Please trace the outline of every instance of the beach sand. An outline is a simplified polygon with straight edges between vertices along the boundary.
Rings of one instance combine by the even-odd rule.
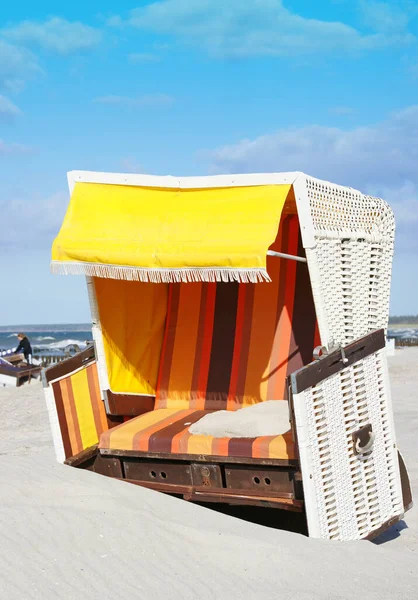
[[[236,599],[240,598],[351,599],[357,596],[368,599],[414,599],[418,597],[418,508],[407,513],[405,520],[373,543],[364,541],[343,543],[310,539],[298,534],[264,527],[129,484],[57,464],[54,456],[42,389],[38,382],[22,388],[0,388],[1,417],[0,422],[0,596],[6,599],[128,599]],[[418,401],[418,348],[398,350],[389,360],[397,436],[412,480],[414,495],[418,498]]]

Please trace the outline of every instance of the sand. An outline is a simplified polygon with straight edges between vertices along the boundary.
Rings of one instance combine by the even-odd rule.
[[[231,437],[238,438],[247,437],[276,436],[281,435],[290,430],[288,401],[280,401],[270,400],[234,411],[221,410],[204,416],[202,419],[191,425],[189,429],[190,433],[198,435],[208,435],[216,438]]]
[[[57,464],[54,457],[41,386],[37,383],[19,389],[0,389],[1,418],[0,423],[0,597],[7,599],[116,599],[137,598],[146,600],[167,598],[196,599],[287,598],[308,600],[317,599],[352,599],[357,596],[370,600],[418,598],[418,520],[416,507],[405,516],[407,525],[399,524],[375,544],[367,541],[342,543],[310,539],[298,534],[260,526],[142,488]],[[407,462],[416,498],[418,493],[418,405],[416,393],[418,386],[418,349],[396,351],[390,363],[398,441]]]

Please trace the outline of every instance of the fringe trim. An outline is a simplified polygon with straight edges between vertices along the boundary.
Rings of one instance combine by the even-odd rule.
[[[51,261],[51,270],[52,274],[69,275],[84,275],[92,277],[108,278],[124,280],[157,283],[186,282],[224,282],[257,283],[271,280],[265,268],[247,268],[239,269],[226,267],[222,268],[211,267],[203,268],[149,268],[78,262],[69,262]]]

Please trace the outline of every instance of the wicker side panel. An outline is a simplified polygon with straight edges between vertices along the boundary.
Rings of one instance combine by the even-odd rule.
[[[295,414],[309,532],[312,537],[340,540],[353,540],[363,538],[380,527],[390,519],[403,513],[402,495],[385,356],[385,350],[381,350],[330,377],[314,387],[294,396]],[[368,424],[372,424],[375,440],[371,450],[363,454],[355,454],[351,434]]]
[[[389,309],[389,299],[395,229],[393,213],[387,203],[380,199],[366,196],[352,189],[333,185],[306,177],[306,188],[316,247],[306,250],[309,265],[323,344],[329,347],[343,345],[376,329],[387,328]]]

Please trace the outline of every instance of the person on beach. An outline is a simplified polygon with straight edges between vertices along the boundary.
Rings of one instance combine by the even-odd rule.
[[[14,354],[23,353],[25,359],[28,364],[32,364],[32,348],[29,340],[24,333],[18,333],[17,337],[19,341],[17,348],[4,351],[0,353],[0,356],[4,356]]]

